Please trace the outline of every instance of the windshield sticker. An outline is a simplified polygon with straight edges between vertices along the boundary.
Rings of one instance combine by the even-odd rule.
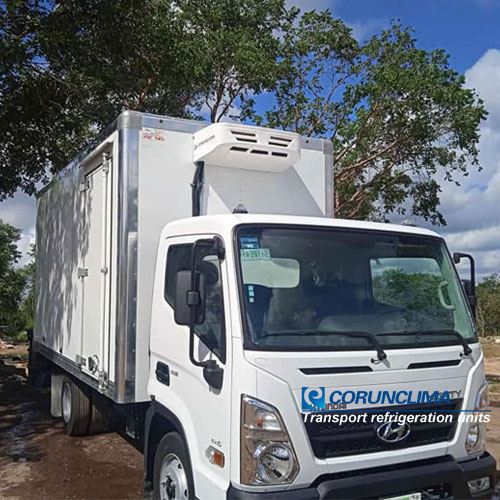
[[[241,237],[240,240],[240,245],[242,249],[258,249],[260,246],[258,237]]]
[[[270,249],[264,248],[259,248],[255,249],[240,249],[241,261],[256,260],[270,260],[271,258]]]
[[[254,303],[255,299],[255,293],[254,286],[252,285],[248,285],[247,290],[248,288],[248,299],[249,303]]]

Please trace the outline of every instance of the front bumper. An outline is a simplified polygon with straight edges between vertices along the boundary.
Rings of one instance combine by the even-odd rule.
[[[431,498],[424,493],[432,489],[432,493],[440,492],[445,495],[440,498],[453,498],[457,499],[472,498],[467,484],[468,480],[489,476],[491,488],[474,498],[491,498],[495,482],[496,462],[491,455],[485,453],[479,457],[458,462],[451,457],[378,468],[358,471],[352,473],[324,476],[315,481],[310,487],[296,490],[277,491],[260,493],[243,491],[235,488],[231,485],[227,493],[227,500],[249,500],[258,498],[272,500],[318,500],[338,498],[362,499],[373,498],[382,498],[416,492],[422,492],[422,498]]]

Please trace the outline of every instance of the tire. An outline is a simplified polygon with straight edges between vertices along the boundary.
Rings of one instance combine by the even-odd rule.
[[[160,500],[171,499],[180,500],[191,500],[195,498],[194,491],[194,484],[191,465],[186,447],[183,440],[178,433],[172,432],[165,435],[160,441],[155,455],[153,477],[153,500]]]
[[[90,411],[91,405],[89,397],[86,391],[69,378],[65,377],[63,381],[61,395],[61,405],[64,427],[67,434],[73,436],[82,436],[88,434],[90,422]]]
[[[50,379],[51,371],[50,367],[46,361],[41,356],[34,352],[32,344],[30,342],[28,364],[28,382],[31,387],[35,389],[41,389],[46,387],[50,387],[51,383]]]
[[[105,402],[102,398],[95,394],[91,399],[90,410],[90,419],[88,433],[91,434],[98,434],[107,432],[109,428],[109,409]]]

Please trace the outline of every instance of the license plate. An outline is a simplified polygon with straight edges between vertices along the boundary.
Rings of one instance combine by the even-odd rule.
[[[411,493],[404,495],[392,497],[385,498],[384,500],[421,500],[422,497],[420,492],[416,492],[418,493]]]

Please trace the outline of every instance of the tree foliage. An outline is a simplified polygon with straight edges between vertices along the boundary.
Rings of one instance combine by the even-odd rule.
[[[464,78],[450,67],[447,54],[441,50],[426,51],[418,47],[411,30],[396,23],[362,44],[355,39],[349,26],[327,12],[301,12],[295,8],[286,9],[284,0],[98,0],[57,2],[53,0],[11,0],[0,5],[0,137],[0,198],[13,194],[19,187],[30,193],[51,172],[57,171],[125,108],[182,117],[197,117],[207,113],[213,122],[232,115],[238,105],[241,118],[333,140],[335,164],[335,204],[338,217],[384,219],[395,213],[410,213],[438,223],[446,222],[439,210],[440,176],[449,182],[477,165],[478,124],[485,116],[484,106],[473,91],[464,87]],[[255,96],[265,91],[275,103],[259,114],[263,104]]]
[[[24,327],[24,319],[20,316],[19,311],[23,298],[23,293],[26,283],[26,277],[24,271],[16,267],[20,256],[17,246],[20,235],[19,230],[8,224],[0,220],[0,334],[11,335],[17,333],[20,329]]]
[[[477,285],[476,294],[477,292],[477,305],[476,309],[477,317],[477,326],[480,336],[496,336],[500,335],[500,274],[496,273],[486,278]]]
[[[284,19],[283,0],[246,0],[242,3],[231,0],[114,0],[64,1],[12,0],[0,6],[0,48],[4,56],[0,63],[0,197],[13,194],[18,187],[31,194],[50,172],[57,171],[123,110],[128,109],[181,117],[192,117],[208,106],[213,122],[231,112],[236,98],[244,98],[249,91],[257,92],[272,82],[279,43],[274,34]]]
[[[283,64],[286,69],[275,90],[275,106],[257,119],[262,123],[285,128],[307,135],[316,135],[332,138],[334,145],[336,214],[340,217],[362,219],[387,219],[390,214],[408,212],[436,223],[446,223],[439,209],[439,176],[450,182],[458,172],[466,174],[469,167],[478,165],[478,127],[486,113],[481,101],[473,91],[464,87],[464,77],[450,67],[447,54],[442,50],[428,51],[418,48],[411,30],[395,23],[364,43],[357,43],[350,30],[341,20],[332,18],[328,12],[309,12],[288,25],[284,35]]]
[[[453,323],[453,319],[449,311],[443,308],[439,300],[437,291],[442,280],[442,277],[428,273],[408,273],[398,269],[388,269],[373,279],[373,285],[374,297],[377,301],[397,307],[402,307],[408,311],[416,312],[422,314],[424,312],[426,317],[434,319],[437,324],[448,325]]]

